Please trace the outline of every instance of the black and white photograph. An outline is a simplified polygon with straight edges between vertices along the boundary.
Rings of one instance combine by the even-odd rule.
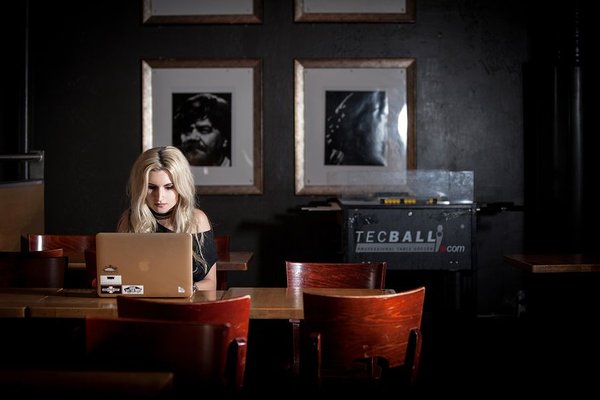
[[[325,155],[325,165],[378,165],[383,166],[386,162],[385,157],[387,134],[387,116],[388,112],[386,95],[384,91],[326,91]]]
[[[206,166],[231,167],[231,93],[173,93],[173,145],[181,149],[191,166]]]

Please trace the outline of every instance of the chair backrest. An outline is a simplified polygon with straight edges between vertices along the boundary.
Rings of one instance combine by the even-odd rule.
[[[65,287],[65,279],[68,263],[68,257],[64,256],[52,257],[40,257],[36,256],[30,257],[26,256],[22,256],[19,263],[20,287],[37,288],[61,288]]]
[[[228,324],[204,323],[193,321],[171,321],[143,319],[87,317],[85,325],[85,334],[87,361],[92,368],[113,370],[170,371],[175,374],[175,385],[180,388],[192,389],[203,388],[217,388],[226,389],[225,368],[229,344],[228,338],[230,328]]]
[[[413,290],[392,294],[369,296],[339,296],[318,294],[305,290],[303,294],[305,352],[301,361],[304,370],[313,383],[326,378],[329,372],[334,372],[339,377],[341,371],[354,372],[368,365],[369,378],[379,378],[378,368],[382,366],[389,368],[403,367],[407,374],[408,382],[414,383],[417,377],[421,347],[421,326],[425,293],[425,287],[420,287]]]
[[[86,272],[86,280],[90,287],[96,288],[97,271],[96,252],[95,248],[93,249],[87,247],[84,251],[84,255]]]
[[[230,387],[241,389],[244,384],[246,359],[250,314],[250,295],[240,297],[202,302],[171,302],[162,300],[121,296],[117,296],[117,309],[119,318],[133,318],[192,321],[208,323],[226,323],[230,325],[229,337],[230,351],[227,368],[227,376]]]
[[[63,248],[53,248],[51,249],[40,250],[34,251],[36,250],[25,252],[25,256],[33,258],[54,257],[60,257],[65,256]]]
[[[385,279],[387,267],[387,262],[336,263],[306,262],[296,262],[286,261],[287,288],[308,288],[312,287],[327,288],[368,288],[381,289],[385,288]]]
[[[67,263],[66,259],[63,255],[63,248],[35,251],[0,251],[0,287],[64,287],[64,277],[66,270]]]
[[[95,249],[95,235],[80,235],[58,234],[37,234],[29,233],[26,237],[26,249],[22,250],[36,251],[60,248],[62,248],[65,256],[69,257],[69,263],[84,263],[85,261],[84,252],[86,248]]]
[[[217,252],[218,260],[222,260],[225,261],[229,260],[230,254],[230,235],[214,235],[214,240]]]

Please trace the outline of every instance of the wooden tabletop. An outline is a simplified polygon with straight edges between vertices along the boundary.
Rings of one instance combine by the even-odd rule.
[[[95,289],[0,289],[0,317],[35,317],[58,318],[84,318],[88,316],[117,316],[117,307],[115,298],[98,297]],[[251,303],[250,318],[255,319],[303,319],[302,289],[235,287],[224,291],[197,291],[191,298],[161,299],[161,301],[184,302],[196,302],[243,296],[247,294],[251,295]],[[393,289],[314,289],[305,289],[320,293],[338,295],[373,295],[394,293]]]
[[[230,251],[228,260],[221,260],[217,261],[217,271],[246,271],[253,256],[253,252],[245,251]]]
[[[251,302],[250,317],[253,319],[303,319],[303,308],[302,297],[303,289],[299,288],[268,288],[246,287],[232,287],[225,292],[223,298],[229,298],[247,295],[251,295]],[[311,288],[310,291],[324,294],[343,295],[374,295],[395,292],[390,289],[315,289]]]
[[[39,289],[24,288],[22,289],[2,288],[0,291],[0,317],[17,317],[19,318],[27,316],[27,305],[36,303],[50,294],[56,294],[60,289],[47,288]]]
[[[95,289],[60,289],[37,296],[18,292],[21,289],[13,289],[9,292],[4,289],[0,289],[0,316],[8,316],[7,306],[26,308],[26,316],[33,317],[60,318],[84,318],[88,316],[117,316],[117,307],[115,298],[98,297]],[[197,291],[191,298],[165,299],[159,299],[163,301],[191,302],[208,301],[219,299],[223,296],[224,291]]]
[[[504,255],[504,261],[511,265],[519,268],[531,273],[571,273],[594,272],[600,272],[600,254],[514,254],[514,255]]]

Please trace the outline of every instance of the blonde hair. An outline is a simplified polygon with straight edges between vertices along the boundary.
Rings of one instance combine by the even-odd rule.
[[[127,193],[130,203],[129,210],[123,213],[119,221],[117,231],[124,232],[149,233],[157,231],[157,221],[146,203],[148,188],[149,175],[151,171],[165,171],[169,176],[178,195],[178,200],[173,209],[173,231],[191,233],[195,239],[201,252],[201,245],[204,239],[203,234],[198,234],[198,228],[194,213],[196,206],[196,192],[194,178],[190,169],[189,163],[181,151],[173,146],[164,146],[149,149],[140,154],[132,166],[127,187]],[[206,269],[206,262],[196,254],[193,255]]]

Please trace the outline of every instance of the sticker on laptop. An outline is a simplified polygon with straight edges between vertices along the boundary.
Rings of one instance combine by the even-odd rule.
[[[117,295],[122,293],[121,291],[122,289],[120,285],[115,286],[109,285],[102,285],[100,289],[101,289],[101,293],[106,294],[117,294]]]
[[[100,275],[100,285],[102,286],[117,285],[121,285],[122,283],[122,276],[120,275]]]
[[[123,290],[123,294],[144,294],[144,286],[142,285],[124,285],[122,286]]]

